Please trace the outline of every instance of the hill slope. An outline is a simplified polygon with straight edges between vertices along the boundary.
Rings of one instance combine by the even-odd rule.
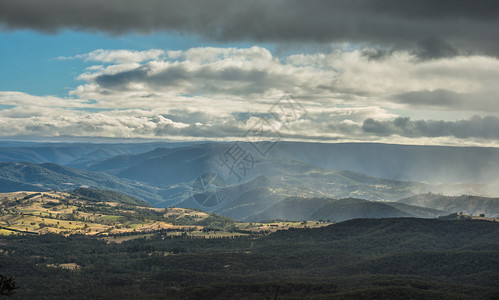
[[[130,196],[111,191],[81,188],[68,192],[28,192],[0,193],[0,236],[12,234],[37,234],[56,233],[64,235],[82,234],[92,236],[112,236],[116,242],[116,237],[131,236],[145,237],[144,234],[167,232],[175,236],[181,235],[192,237],[231,237],[294,228],[325,226],[329,224],[314,222],[291,222],[255,223],[238,223],[233,219],[195,209],[173,207],[167,208],[154,208],[144,201]]]
[[[73,236],[66,238],[59,235],[11,236],[3,238],[0,259],[3,273],[12,274],[21,287],[16,297],[22,299],[85,299],[89,298],[124,299],[177,299],[271,299],[277,295],[281,299],[496,299],[499,292],[497,284],[499,257],[499,223],[482,221],[445,221],[430,219],[395,218],[391,219],[357,219],[315,229],[297,229],[277,232],[267,235],[239,237],[227,239],[198,239],[161,233],[145,238],[113,243],[86,236]]]
[[[104,202],[116,202],[124,204],[136,205],[145,207],[152,206],[149,202],[143,200],[132,196],[113,191],[95,189],[83,188],[78,188],[69,193],[73,196],[77,197],[82,198],[89,201]]]
[[[66,235],[76,234],[101,235],[137,234],[165,230],[179,231],[194,230],[201,231],[205,226],[222,230],[236,223],[232,219],[191,209],[171,208],[158,209],[142,205],[145,201],[115,192],[100,190],[79,188],[69,193],[63,192],[21,192],[0,194],[0,222],[1,234],[14,233],[27,233],[34,234],[56,233]]]
[[[499,217],[499,198],[490,198],[467,195],[455,196],[448,196],[437,194],[428,193],[426,194],[417,195],[399,200],[400,203],[402,203],[444,210],[450,212],[462,212],[466,214],[474,215],[485,214],[486,216]]]
[[[329,220],[337,222],[359,218],[384,218],[407,217],[420,217],[431,218],[447,214],[446,212],[414,206],[393,202],[376,202],[353,198],[338,199],[322,198],[309,198],[291,197],[279,202],[262,212],[249,216],[244,220],[253,221],[272,219],[295,220]]]
[[[0,163],[0,180],[2,183],[0,186],[0,192],[12,192],[21,190],[34,191],[61,190],[72,190],[78,187],[83,186],[95,188],[112,190],[131,195],[144,199],[152,203],[161,201],[161,197],[157,193],[157,189],[146,185],[137,183],[124,179],[117,178],[107,174],[90,172],[72,168],[65,167],[51,163],[37,164],[25,162],[15,162],[13,163]]]

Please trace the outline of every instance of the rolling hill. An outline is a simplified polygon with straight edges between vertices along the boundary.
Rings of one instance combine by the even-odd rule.
[[[383,218],[412,217],[433,218],[447,214],[446,212],[437,210],[402,204],[394,202],[376,202],[353,198],[338,199],[322,198],[308,198],[292,197],[279,202],[262,212],[249,216],[244,220],[251,221],[263,220],[275,218],[286,220],[330,220],[334,222],[339,222],[352,219],[363,218]]]
[[[70,195],[76,197],[89,201],[102,202],[117,202],[117,203],[134,205],[146,207],[150,207],[151,205],[150,203],[144,200],[128,195],[113,191],[85,188],[80,187],[70,192]]]
[[[81,186],[95,188],[112,190],[131,195],[146,200],[151,203],[159,202],[163,199],[157,193],[157,189],[148,185],[114,177],[114,176],[102,173],[97,173],[66,167],[51,163],[37,164],[26,162],[14,162],[12,163],[0,163],[0,192],[13,192],[22,190],[31,191],[37,191],[58,190],[63,191],[72,190]]]
[[[198,228],[196,224],[218,218],[228,225],[233,224],[234,220],[209,214],[196,210],[174,208],[168,209],[155,209],[144,205],[143,201],[129,196],[110,191],[80,188],[71,192],[21,192],[0,194],[1,201],[0,208],[0,226],[3,234],[15,233],[22,234],[40,234],[55,233],[65,235],[83,234],[88,235],[103,236],[129,233],[144,233],[168,229],[174,231],[181,231],[187,229],[200,230],[202,226]]]
[[[491,198],[468,195],[454,196],[447,196],[439,194],[428,193],[413,196],[399,200],[400,203],[432,208],[444,210],[450,212],[462,212],[466,214],[473,215],[485,214],[486,216],[499,217],[499,198]]]
[[[325,226],[329,224],[314,222],[304,222],[242,223],[230,218],[194,209],[172,207],[168,208],[154,208],[144,201],[130,196],[111,191],[94,189],[80,188],[67,192],[26,192],[0,193],[0,236],[15,234],[59,234],[67,236],[80,234],[103,237],[112,236],[114,241],[119,237],[143,238],[152,233],[167,232],[175,236],[182,235],[192,237],[229,237],[294,228]]]

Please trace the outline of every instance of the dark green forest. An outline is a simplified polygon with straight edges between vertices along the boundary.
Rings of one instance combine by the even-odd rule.
[[[0,274],[13,277],[18,288],[9,299],[277,299],[319,299],[496,299],[499,295],[499,223],[474,220],[450,220],[397,218],[393,219],[357,219],[315,229],[292,229],[273,233],[233,238],[206,239],[181,236],[167,236],[161,233],[120,243],[110,242],[94,237],[75,235],[67,237],[50,234],[35,236],[8,236],[0,238]],[[76,269],[64,268],[65,264],[72,264]]]

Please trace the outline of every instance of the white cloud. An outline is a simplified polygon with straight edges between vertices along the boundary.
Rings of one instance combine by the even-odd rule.
[[[299,99],[329,104],[348,103],[355,105],[381,105],[392,108],[417,107],[416,103],[400,102],[393,99],[396,95],[424,91],[443,90],[473,96],[473,102],[490,102],[491,89],[499,79],[499,62],[496,58],[481,56],[460,56],[423,61],[408,52],[395,52],[377,59],[370,58],[364,49],[305,55],[301,54],[284,57],[274,57],[267,49],[255,46],[247,49],[229,48],[194,48],[184,51],[171,51],[146,61],[130,60],[113,64],[103,68],[89,69],[77,78],[86,82],[70,93],[79,97],[101,100],[121,97],[123,99],[148,97],[153,94],[163,98],[169,98],[183,94],[198,95],[214,98],[225,96],[251,100],[265,98],[270,94],[281,94],[289,92]],[[442,101],[442,106],[448,109],[476,111],[491,110],[491,105],[474,106],[465,104],[464,99],[459,106],[454,103],[448,106]],[[106,50],[106,55],[110,57],[122,55],[121,49],[116,52]]]
[[[36,96],[25,93],[20,92],[6,91],[0,91],[0,105],[26,106],[47,107],[57,107],[80,108],[88,108],[93,107],[86,100],[70,98],[63,98],[52,96]]]
[[[99,49],[89,53],[75,56],[71,57],[59,57],[59,59],[81,59],[85,61],[92,61],[104,63],[137,63],[154,59],[158,59],[165,54],[163,50],[154,49],[145,51],[119,50],[109,50]]]
[[[269,117],[268,110],[285,93],[290,92],[308,112],[280,129],[287,139],[331,141],[376,141],[414,143],[442,143],[495,144],[495,138],[475,136],[410,136],[402,134],[380,135],[363,129],[366,120],[371,119],[386,125],[399,117],[415,117],[419,112],[433,108],[446,110],[446,122],[465,120],[476,114],[498,115],[499,111],[493,97],[497,94],[494,87],[499,80],[499,60],[483,56],[457,56],[423,61],[408,52],[396,52],[375,58],[366,54],[366,49],[337,51],[329,53],[301,54],[278,57],[263,47],[248,48],[194,48],[184,51],[161,51],[98,50],[73,57],[98,64],[87,67],[77,78],[83,83],[69,94],[75,98],[41,97],[18,92],[0,92],[0,121],[1,137],[29,135],[128,138],[209,139],[240,139],[258,118]]]

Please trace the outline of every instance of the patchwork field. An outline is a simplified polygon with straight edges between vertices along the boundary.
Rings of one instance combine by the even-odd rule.
[[[230,218],[224,217],[194,209],[176,208],[155,208],[135,205],[128,203],[114,202],[107,198],[103,202],[99,197],[93,198],[73,193],[52,191],[54,192],[26,192],[4,193],[0,194],[0,235],[19,234],[41,234],[52,233],[64,235],[80,234],[98,236],[118,242],[144,236],[153,232],[163,231],[170,235],[179,235],[210,238],[223,237],[229,237],[259,233],[265,233],[292,228],[315,227],[321,227],[329,224],[310,221],[294,222],[271,221],[263,223],[240,223]]]

